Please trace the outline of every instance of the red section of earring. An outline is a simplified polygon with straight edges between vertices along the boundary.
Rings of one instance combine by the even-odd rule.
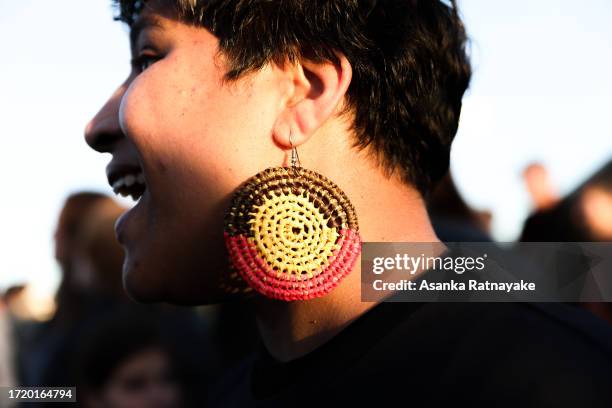
[[[225,232],[225,240],[233,266],[251,287],[267,297],[286,301],[305,300],[320,297],[328,293],[336,287],[339,283],[352,269],[361,250],[361,240],[358,232],[348,229],[341,229],[338,242],[340,248],[333,252],[333,256],[329,260],[329,264],[314,273],[312,278],[306,279],[299,279],[294,275],[283,274],[273,270],[262,257],[253,243],[248,241],[248,237],[243,234],[232,236]]]

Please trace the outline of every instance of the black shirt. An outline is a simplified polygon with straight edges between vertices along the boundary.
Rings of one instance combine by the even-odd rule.
[[[371,309],[328,342],[306,356],[287,363],[277,362],[264,350],[244,363],[214,390],[211,406],[234,407],[405,406],[568,407],[612,407],[612,328],[600,319],[572,306],[559,304],[495,303],[393,303],[384,302]]]

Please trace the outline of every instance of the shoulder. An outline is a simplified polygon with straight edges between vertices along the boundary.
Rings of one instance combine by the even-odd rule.
[[[388,372],[396,372],[401,381],[408,379],[435,394],[436,390],[445,392],[436,397],[452,401],[487,401],[496,406],[520,406],[527,402],[545,406],[612,406],[612,393],[608,384],[612,376],[612,329],[606,322],[573,306],[560,304],[496,303],[428,303],[404,318],[400,324],[373,349],[373,353],[367,359],[373,361],[386,361],[384,369]],[[404,369],[408,364],[418,375],[414,376]],[[391,355],[396,359],[390,365]]]
[[[512,304],[500,305],[496,310],[485,314],[485,325],[491,328],[489,337],[494,344],[485,355],[491,362],[481,361],[481,367],[491,367],[489,381],[493,389],[505,389],[508,395],[512,390],[515,395],[519,392],[544,406],[612,406],[612,392],[609,386],[612,375],[612,327],[602,320],[581,309],[570,305],[549,303],[551,304]]]
[[[610,367],[612,363],[612,327],[606,322],[588,312],[570,305],[555,303],[427,303],[405,316],[388,337],[387,341],[408,340],[424,349],[432,351],[439,349],[458,351],[467,348],[483,353],[500,351],[503,346],[506,352],[514,350],[526,354],[540,348],[542,353],[551,351],[579,353],[595,356]],[[401,304],[393,307],[403,307]]]
[[[606,360],[608,364],[612,364],[612,327],[604,321],[588,312],[574,306],[558,303],[492,303],[487,304],[470,304],[458,313],[461,319],[466,321],[473,331],[482,334],[483,331],[487,333],[487,337],[502,344],[506,343],[515,344],[528,343],[529,347],[522,351],[528,351],[539,346],[544,346],[552,350],[571,350],[574,354],[579,352],[596,355]],[[469,330],[465,334],[468,338],[471,334]]]

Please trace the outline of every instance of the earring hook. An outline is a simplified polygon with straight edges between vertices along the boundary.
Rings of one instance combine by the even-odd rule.
[[[301,165],[298,153],[296,148],[293,143],[293,135],[291,131],[290,130],[289,141],[291,148],[291,166],[295,168],[296,167],[301,167]]]

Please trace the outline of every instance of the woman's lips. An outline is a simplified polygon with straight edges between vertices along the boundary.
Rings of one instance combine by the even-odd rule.
[[[146,190],[146,180],[143,172],[139,165],[119,165],[111,162],[107,168],[107,176],[109,184],[115,193],[124,196],[130,195],[136,202],[143,195]]]

